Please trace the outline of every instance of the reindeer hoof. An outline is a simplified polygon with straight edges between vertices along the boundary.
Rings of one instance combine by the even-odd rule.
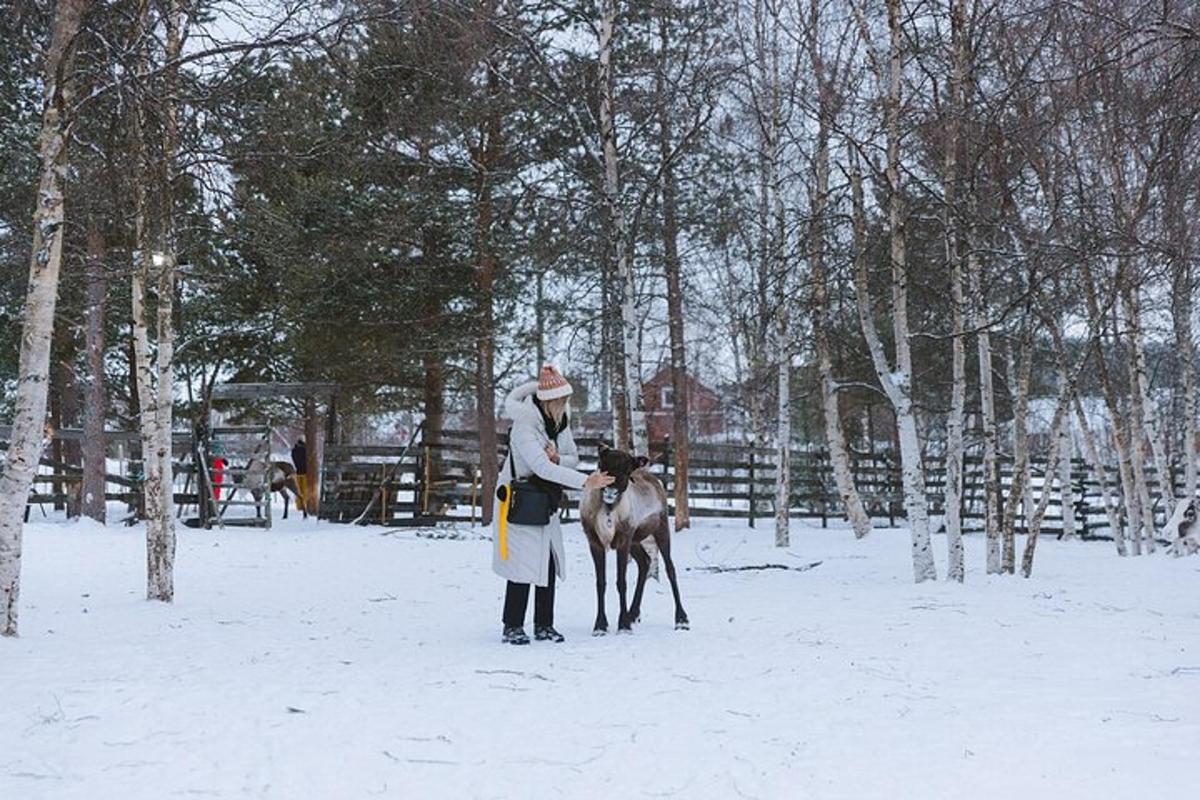
[[[675,630],[690,630],[690,622],[686,620],[682,621],[677,621],[675,625]]]
[[[618,635],[631,635],[633,631],[631,627],[621,627],[617,631]]]
[[[607,629],[595,629],[592,633],[592,637],[602,637],[607,635]]]

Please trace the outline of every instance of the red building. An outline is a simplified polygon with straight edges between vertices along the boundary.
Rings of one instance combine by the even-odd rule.
[[[643,384],[643,402],[646,414],[649,440],[660,443],[668,438],[672,432],[675,403],[670,367],[665,367]],[[725,415],[721,398],[715,391],[688,375],[688,404],[690,436],[700,438],[716,436],[725,432]]]

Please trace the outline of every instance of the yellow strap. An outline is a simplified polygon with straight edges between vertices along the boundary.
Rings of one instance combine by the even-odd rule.
[[[498,534],[500,560],[504,561],[508,561],[507,520],[507,514],[512,494],[510,487],[505,487],[504,498],[501,502],[499,507]]]

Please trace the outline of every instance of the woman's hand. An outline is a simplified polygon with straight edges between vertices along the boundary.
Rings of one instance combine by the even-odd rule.
[[[608,486],[614,482],[615,478],[601,471],[597,471],[590,474],[585,481],[584,489],[600,489]]]
[[[547,443],[544,449],[547,456],[550,461],[555,464],[560,464],[560,456],[554,443]]]

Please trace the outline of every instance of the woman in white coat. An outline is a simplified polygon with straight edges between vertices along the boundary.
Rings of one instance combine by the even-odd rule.
[[[506,398],[503,411],[511,420],[509,455],[504,461],[497,485],[504,491],[515,480],[528,480],[550,496],[553,508],[561,507],[563,489],[601,488],[612,483],[613,478],[599,472],[586,476],[576,471],[578,453],[569,425],[567,406],[572,387],[553,366],[544,366],[538,379],[517,387]],[[503,642],[524,646],[529,643],[524,624],[531,584],[536,586],[534,615],[535,639],[560,643],[564,639],[554,628],[554,579],[565,577],[562,536],[557,513],[552,513],[547,525],[520,525],[506,522],[506,549],[502,554],[499,531],[501,507],[497,498],[493,516],[493,570],[507,582],[503,616]]]

